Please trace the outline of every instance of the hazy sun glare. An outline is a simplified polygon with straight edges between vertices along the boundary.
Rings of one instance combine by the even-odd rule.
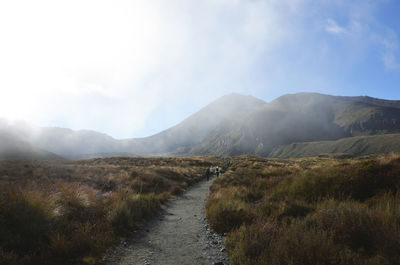
[[[0,29],[2,41],[0,43],[0,62],[2,98],[0,113],[2,117],[24,119],[42,115],[40,105],[52,105],[56,98],[80,97],[89,94],[117,100],[124,97],[134,95],[138,87],[135,83],[156,64],[163,46],[161,17],[156,8],[145,1],[5,1],[0,4]],[[52,111],[44,107],[46,111]]]
[[[59,126],[77,129],[91,129],[101,131],[119,138],[149,135],[176,124],[208,103],[225,94],[235,92],[254,95],[268,101],[282,94],[304,91],[311,91],[332,94],[353,95],[368,94],[372,96],[392,97],[399,77],[398,33],[390,15],[378,20],[379,10],[395,10],[395,1],[364,1],[258,0],[254,1],[240,0],[168,1],[156,0],[136,1],[120,0],[106,1],[84,0],[78,1],[17,0],[0,2],[0,118],[21,119],[42,126]],[[386,95],[374,84],[387,84]]]

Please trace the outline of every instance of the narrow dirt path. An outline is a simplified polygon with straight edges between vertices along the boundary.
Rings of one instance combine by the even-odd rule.
[[[115,249],[112,254],[107,257],[104,263],[106,265],[204,265],[221,264],[230,265],[223,245],[223,241],[221,237],[213,233],[208,226],[205,217],[205,201],[209,193],[209,188],[212,182],[211,179],[209,182],[203,181],[192,187],[182,196],[168,203],[166,208],[159,218],[148,226],[145,230],[139,231],[134,235],[130,242],[125,242]]]

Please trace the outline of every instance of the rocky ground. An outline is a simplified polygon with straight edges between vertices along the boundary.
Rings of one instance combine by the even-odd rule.
[[[223,238],[212,232],[207,223],[205,217],[205,201],[209,193],[209,188],[212,182],[203,181],[189,189],[184,195],[168,203],[160,215],[143,230],[135,231],[131,238],[125,240],[116,248],[112,250],[110,254],[106,256],[102,264],[107,265],[197,265],[211,265],[215,264],[222,265],[230,265],[228,257],[224,247]]]

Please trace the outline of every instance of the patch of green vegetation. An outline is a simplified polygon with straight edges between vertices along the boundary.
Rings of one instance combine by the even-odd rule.
[[[308,142],[296,143],[275,147],[269,155],[269,157],[289,158],[312,157],[325,154],[338,156],[342,155],[353,156],[360,156],[374,154],[388,154],[392,152],[400,152],[400,134],[382,134],[384,135],[365,136],[361,136],[345,138],[335,141],[326,141]]]

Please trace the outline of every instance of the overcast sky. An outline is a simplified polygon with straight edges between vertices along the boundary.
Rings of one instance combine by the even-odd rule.
[[[102,131],[116,138],[138,137],[150,135],[174,125],[222,95],[234,92],[253,95],[268,102],[283,94],[307,91],[339,95],[368,95],[381,98],[400,99],[400,49],[399,45],[400,27],[400,1],[396,0],[242,0],[184,0],[102,1],[12,0],[0,2],[0,117],[12,120],[24,120],[40,126],[54,126]]]

